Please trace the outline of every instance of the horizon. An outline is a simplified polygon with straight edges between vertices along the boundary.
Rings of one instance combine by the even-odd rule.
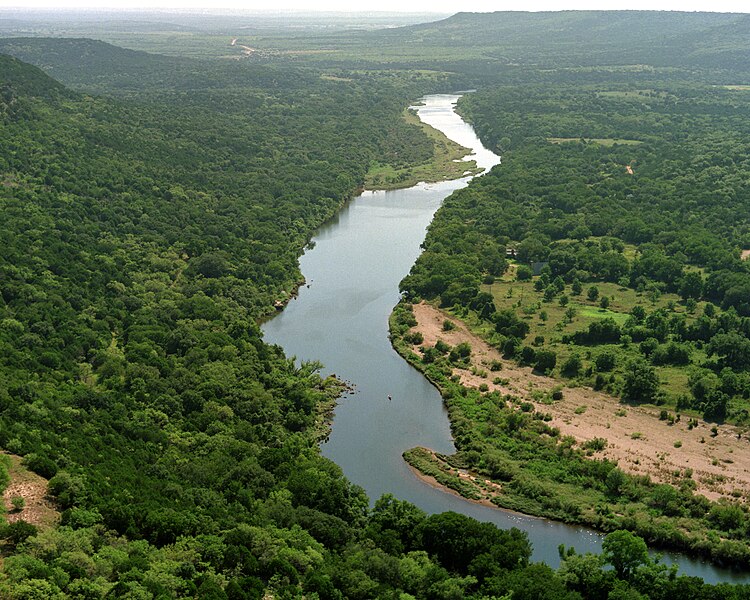
[[[619,3],[608,0],[601,2],[594,0],[570,0],[562,6],[551,0],[533,0],[522,10],[495,6],[494,2],[479,0],[464,5],[461,10],[455,10],[454,3],[443,0],[436,2],[417,0],[405,8],[402,3],[390,0],[354,8],[339,0],[330,0],[316,8],[311,8],[294,0],[280,0],[275,8],[249,7],[238,0],[228,0],[229,5],[216,7],[206,6],[204,0],[162,0],[159,5],[144,6],[131,0],[66,0],[50,5],[48,0],[26,0],[23,5],[5,5],[0,1],[0,12],[57,13],[119,13],[198,14],[227,15],[240,13],[247,14],[287,14],[310,15],[322,14],[423,15],[451,15],[461,12],[485,13],[500,12],[605,12],[630,12],[725,13],[748,14],[750,10],[746,2],[735,0],[720,0],[710,3],[705,0],[680,1],[674,0],[635,0],[623,8],[613,5]]]

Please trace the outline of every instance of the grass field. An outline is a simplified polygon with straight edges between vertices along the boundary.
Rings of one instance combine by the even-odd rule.
[[[585,284],[581,295],[574,295],[568,285],[563,293],[569,300],[566,306],[560,305],[559,298],[544,302],[543,293],[535,290],[533,281],[513,281],[510,274],[490,285],[484,285],[482,289],[492,294],[497,310],[512,309],[530,325],[529,333],[523,341],[523,345],[553,350],[557,356],[557,365],[552,375],[562,378],[561,367],[575,353],[581,358],[583,367],[576,380],[581,384],[592,386],[597,375],[594,360],[601,352],[612,351],[616,356],[616,366],[613,371],[605,373],[607,390],[617,395],[622,382],[623,367],[630,359],[642,356],[638,343],[583,345],[563,341],[563,337],[588,328],[592,322],[610,317],[619,325],[625,324],[635,306],[642,306],[648,314],[662,308],[670,314],[685,314],[690,322],[694,317],[686,313],[685,307],[676,294],[652,295],[612,283],[600,282],[595,284],[600,293],[596,301],[587,299],[589,284]],[[688,371],[685,367],[657,366],[656,371],[659,377],[666,405],[673,406],[680,395],[688,393]],[[474,332],[491,342],[500,340],[492,324],[469,315],[461,315]],[[605,296],[610,300],[608,308],[600,308],[600,299]],[[704,352],[695,352],[693,362],[705,360]],[[699,302],[695,314],[700,316],[704,305]],[[573,309],[574,313],[571,319],[569,309]]]

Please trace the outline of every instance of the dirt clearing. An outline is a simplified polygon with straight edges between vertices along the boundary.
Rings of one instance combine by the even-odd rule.
[[[3,494],[3,498],[6,510],[6,518],[8,522],[23,520],[41,528],[54,526],[59,520],[60,515],[46,496],[48,480],[26,469],[21,463],[21,457],[15,455],[5,454],[10,460],[9,476],[10,482]],[[21,510],[13,510],[12,499],[18,497],[23,498],[24,506]]]

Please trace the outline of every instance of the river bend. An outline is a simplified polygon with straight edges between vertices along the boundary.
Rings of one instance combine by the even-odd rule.
[[[392,191],[367,191],[346,205],[336,217],[317,232],[314,247],[300,258],[301,268],[307,282],[279,315],[263,324],[265,342],[281,345],[286,353],[300,361],[319,360],[325,365],[324,374],[333,374],[354,384],[354,393],[344,395],[337,406],[330,439],[321,447],[323,454],[337,463],[351,481],[363,487],[372,501],[389,492],[430,512],[456,511],[505,528],[515,526],[525,531],[533,545],[533,559],[558,566],[557,545],[575,546],[579,552],[600,551],[602,536],[588,529],[540,519],[479,505],[425,484],[414,475],[401,457],[403,451],[419,445],[444,453],[454,452],[447,415],[438,391],[392,349],[388,337],[388,316],[399,299],[398,285],[418,257],[426,229],[443,200],[454,191],[467,185],[471,177],[423,185]],[[443,132],[446,136],[471,150],[478,166],[487,170],[500,163],[500,157],[485,148],[471,127],[453,111],[460,94],[427,95],[416,109],[421,120]],[[743,576],[688,557],[667,555],[665,562],[678,562],[682,571],[710,582],[748,580]]]

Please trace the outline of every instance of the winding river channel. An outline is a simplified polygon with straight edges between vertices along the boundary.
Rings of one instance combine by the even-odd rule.
[[[600,551],[602,536],[594,531],[479,505],[428,485],[416,477],[401,457],[403,451],[419,445],[444,453],[454,452],[447,415],[438,391],[392,349],[388,337],[388,316],[399,299],[398,285],[418,257],[426,229],[443,200],[454,191],[467,185],[471,177],[391,191],[367,191],[345,206],[336,218],[316,232],[314,248],[300,257],[301,269],[308,283],[282,312],[262,325],[266,342],[282,346],[287,354],[301,361],[318,360],[325,364],[324,374],[333,373],[354,385],[353,393],[342,396],[336,409],[332,432],[321,448],[324,455],[338,464],[351,481],[363,487],[373,502],[386,492],[411,502],[430,513],[456,511],[504,528],[516,527],[526,532],[533,546],[533,559],[556,567],[559,563],[557,545],[575,546],[578,551]],[[459,94],[426,96],[416,109],[421,119],[471,151],[479,167],[489,169],[500,163],[500,158],[485,148],[472,130],[453,110]],[[727,581],[749,581],[750,577],[679,555],[665,555],[664,562],[677,562],[682,573],[701,577],[708,582]]]

